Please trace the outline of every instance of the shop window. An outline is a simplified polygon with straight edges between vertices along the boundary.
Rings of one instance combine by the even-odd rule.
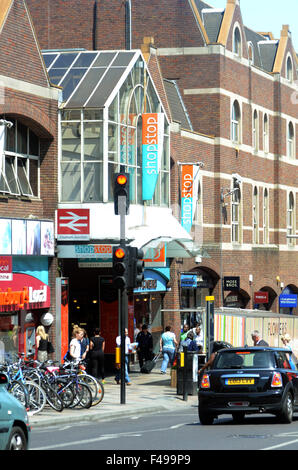
[[[18,120],[12,119],[8,120],[12,123],[12,127],[6,127],[0,138],[0,146],[2,145],[4,149],[2,157],[0,176],[0,192],[16,195],[33,196],[38,196],[39,188],[38,170],[39,166],[40,145],[38,136],[30,129]]]

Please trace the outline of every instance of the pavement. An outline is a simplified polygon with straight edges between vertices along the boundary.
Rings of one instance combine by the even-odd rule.
[[[114,376],[106,377],[104,387],[104,397],[101,403],[88,409],[79,408],[69,409],[65,408],[62,412],[57,412],[47,405],[40,413],[29,417],[29,421],[32,429],[48,426],[90,421],[103,421],[125,417],[164,411],[189,409],[192,408],[195,415],[197,414],[197,404],[198,400],[197,395],[190,395],[184,400],[182,395],[177,395],[177,388],[171,386],[170,370],[168,369],[167,374],[162,375],[158,368],[149,374],[142,374],[136,371],[130,371],[131,385],[125,387],[125,403],[121,403],[121,387],[115,383]]]

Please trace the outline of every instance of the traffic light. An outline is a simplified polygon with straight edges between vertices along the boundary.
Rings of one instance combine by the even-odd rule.
[[[123,215],[128,214],[129,206],[130,202],[129,197],[129,173],[121,172],[123,173],[115,173],[114,178],[114,211],[116,215]],[[121,196],[124,196],[126,200],[125,203],[125,214],[120,214],[119,200],[117,199]]]
[[[118,289],[123,289],[127,287],[127,283],[129,270],[129,247],[121,246],[113,246],[113,268],[112,266],[113,273],[113,285]]]
[[[129,277],[128,286],[129,288],[133,288],[140,287],[142,284],[144,277],[144,264],[143,257],[144,259],[144,254],[143,250],[139,249],[136,247],[130,247],[130,252],[129,256],[130,260],[129,265],[130,265],[129,272]]]

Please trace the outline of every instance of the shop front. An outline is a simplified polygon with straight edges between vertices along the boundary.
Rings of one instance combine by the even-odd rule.
[[[169,279],[169,268],[157,268],[155,269],[145,269],[144,276],[144,280],[141,287],[137,289],[134,289],[133,303],[134,319],[134,339],[135,341],[136,334],[143,324],[146,324],[153,337],[153,347],[156,354],[159,350],[159,340],[165,326],[164,324],[162,310],[164,297],[167,291],[167,283]]]
[[[0,361],[3,362],[10,357],[14,358],[16,354],[23,353],[27,355],[35,352],[35,331],[37,326],[43,323],[44,316],[49,310],[51,303],[51,295],[49,283],[49,257],[54,255],[54,225],[52,221],[47,221],[19,219],[0,219],[1,242],[0,247]]]

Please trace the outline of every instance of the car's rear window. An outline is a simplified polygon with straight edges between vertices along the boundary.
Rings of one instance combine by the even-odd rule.
[[[218,369],[229,369],[240,368],[247,369],[258,368],[256,369],[269,368],[274,367],[273,361],[274,361],[271,351],[239,351],[235,352],[231,351],[226,352],[218,353],[215,360],[213,368]]]

